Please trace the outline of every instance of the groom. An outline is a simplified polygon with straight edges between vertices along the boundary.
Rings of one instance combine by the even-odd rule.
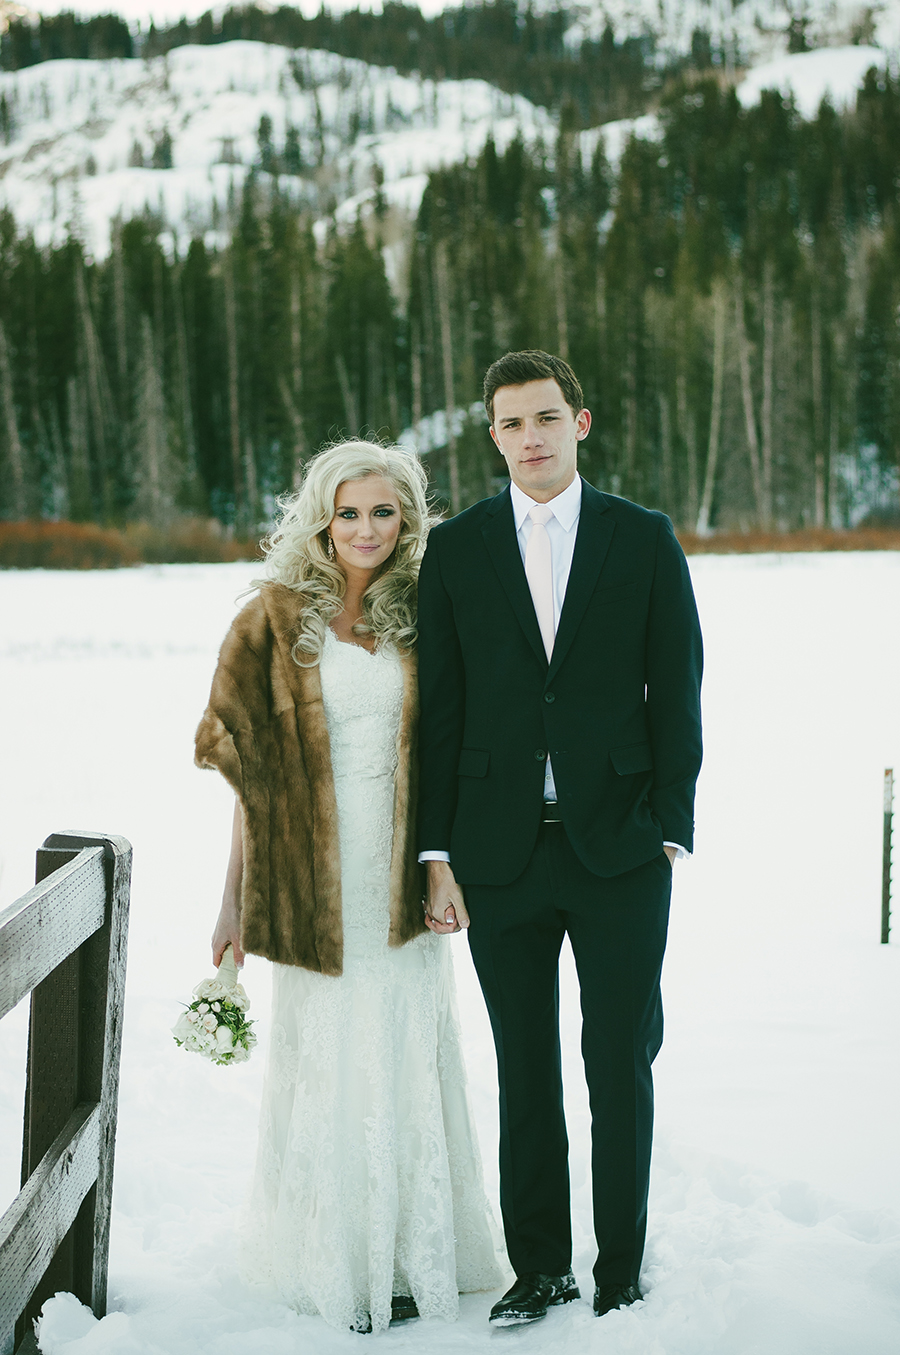
[[[598,1250],[593,1307],[598,1316],[642,1298],[638,1285],[645,1236],[653,1109],[651,1065],[663,1039],[660,987],[674,856],[692,850],[694,789],[701,759],[699,691],[702,665],[700,630],[687,566],[668,517],[593,489],[577,475],[577,449],[592,425],[578,380],[566,362],[538,350],[508,354],[490,366],[483,383],[491,435],[508,464],[511,486],[432,530],[419,580],[419,664],[421,697],[419,842],[428,873],[426,921],[439,935],[465,928],[492,1024],[499,1072],[501,1207],[515,1284],[490,1313],[498,1326],[530,1322],[580,1295],[571,1270],[570,1201],[558,1023],[558,956],[568,933],[578,970],[583,1018],[582,1048],[592,1114],[593,1213]]]

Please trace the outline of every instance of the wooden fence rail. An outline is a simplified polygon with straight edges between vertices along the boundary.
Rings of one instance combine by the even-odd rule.
[[[36,886],[0,914],[0,1018],[31,993],[22,1161],[22,1189],[0,1221],[0,1355],[32,1347],[31,1324],[46,1299],[59,1290],[71,1292],[102,1318],[106,1307],[108,1253],[132,851],[124,837],[64,832],[49,836],[37,853]]]

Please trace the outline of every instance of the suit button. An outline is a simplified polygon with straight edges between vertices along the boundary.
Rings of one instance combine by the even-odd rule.
[[[541,749],[537,749],[534,754],[535,760],[542,761],[546,760],[547,754],[545,750]]]
[[[551,704],[555,701],[555,693],[549,692],[545,694],[544,699],[546,703]]]

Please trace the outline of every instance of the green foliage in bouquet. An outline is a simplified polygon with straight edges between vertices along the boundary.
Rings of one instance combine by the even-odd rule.
[[[245,1017],[251,1003],[243,986],[237,982],[237,973],[230,947],[227,947],[216,977],[204,980],[193,989],[194,1000],[179,1017],[171,1032],[178,1046],[199,1053],[220,1066],[246,1061],[258,1040],[252,1029],[254,1022]]]

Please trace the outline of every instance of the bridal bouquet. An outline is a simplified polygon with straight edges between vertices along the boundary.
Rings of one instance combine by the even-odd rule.
[[[193,990],[194,1000],[179,1017],[171,1032],[179,1046],[199,1053],[219,1065],[233,1064],[247,1060],[258,1039],[251,1029],[254,1023],[245,1016],[251,1002],[239,981],[231,945],[225,950],[215,977],[202,981]]]

